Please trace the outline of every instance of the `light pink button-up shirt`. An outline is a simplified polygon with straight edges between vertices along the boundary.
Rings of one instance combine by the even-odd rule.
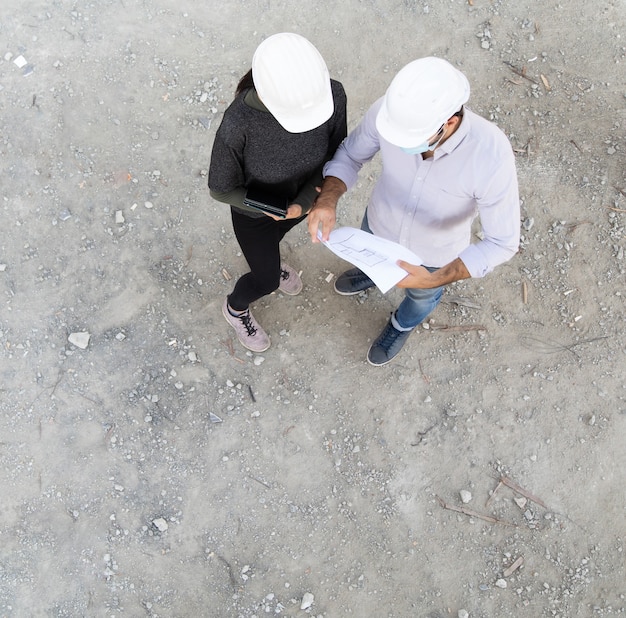
[[[367,209],[369,226],[375,235],[394,241],[410,249],[421,257],[425,266],[441,267],[460,257],[472,277],[482,277],[499,264],[511,258],[518,251],[520,231],[520,208],[514,156],[510,143],[502,131],[493,124],[467,109],[456,132],[434,151],[433,157],[424,160],[421,155],[409,155],[383,139],[376,130],[375,119],[382,102],[382,97],[368,111],[359,125],[344,141],[333,158],[324,168],[324,175],[340,178],[350,189],[356,182],[358,173],[364,163],[372,159],[377,152],[381,152],[383,169],[372,193]],[[482,240],[470,244],[472,220],[479,214],[483,233]]]

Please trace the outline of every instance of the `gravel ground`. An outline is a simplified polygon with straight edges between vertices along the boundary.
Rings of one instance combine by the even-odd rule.
[[[0,149],[2,172],[0,267],[0,616],[137,616],[235,618],[278,616],[425,618],[580,618],[625,615],[626,461],[624,226],[625,213],[626,3],[622,0],[516,3],[493,0],[398,0],[177,2],[158,0],[3,1],[0,11]],[[211,200],[206,184],[213,135],[255,48],[265,36],[285,30],[303,33],[318,47],[347,92],[350,129],[405,63],[424,54],[445,57],[466,72],[472,86],[471,108],[501,126],[516,151],[522,203],[522,247],[519,255],[484,279],[453,284],[428,323],[413,335],[395,363],[376,369],[365,362],[366,351],[401,296],[398,290],[339,297],[331,282],[347,265],[320,245],[312,245],[303,225],[285,239],[285,258],[301,272],[306,287],[298,298],[274,294],[255,304],[255,315],[272,337],[272,348],[257,356],[240,347],[220,313],[223,299],[246,266],[233,236],[227,207]],[[380,166],[375,159],[339,206],[339,224],[357,226]]]

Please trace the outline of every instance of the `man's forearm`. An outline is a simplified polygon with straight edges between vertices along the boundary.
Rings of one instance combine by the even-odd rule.
[[[456,258],[454,261],[436,270],[431,273],[435,284],[433,287],[437,287],[461,280],[472,277],[471,276],[464,263],[460,258]]]
[[[309,212],[308,221],[308,226],[310,235],[313,242],[319,242],[318,233],[321,225],[321,240],[326,241],[335,224],[337,203],[340,198],[347,190],[346,184],[338,178],[329,176],[324,179],[320,193]]]
[[[346,184],[338,178],[333,176],[328,176],[323,181],[320,194],[318,196],[313,208],[319,203],[321,205],[334,205],[335,208],[340,197],[348,190]]]
[[[402,268],[407,271],[408,275],[397,284],[397,287],[403,288],[430,289],[446,285],[455,281],[470,278],[471,276],[464,263],[460,258],[456,258],[454,261],[432,272],[420,265],[415,265],[399,260],[398,265]]]

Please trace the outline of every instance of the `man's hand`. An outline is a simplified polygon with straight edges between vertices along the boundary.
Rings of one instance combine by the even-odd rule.
[[[457,258],[452,262],[436,270],[432,273],[423,266],[413,265],[402,260],[398,260],[397,264],[409,274],[396,285],[400,288],[432,289],[438,287],[460,280],[470,278],[471,276],[462,260]]]
[[[336,209],[338,200],[347,190],[345,183],[336,177],[328,176],[324,181],[320,193],[310,211],[308,218],[308,227],[312,242],[315,243],[321,242],[317,235],[320,224],[322,229],[322,241],[327,241],[336,221]]]

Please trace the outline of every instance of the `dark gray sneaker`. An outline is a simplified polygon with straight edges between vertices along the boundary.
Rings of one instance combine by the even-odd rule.
[[[336,280],[334,284],[334,288],[337,293],[343,295],[354,295],[360,292],[375,286],[374,282],[364,273],[359,268],[353,268],[342,273]]]
[[[368,352],[367,359],[370,364],[376,366],[381,366],[386,364],[392,360],[401,350],[412,331],[398,331],[392,324],[390,320],[377,339],[372,344]]]

